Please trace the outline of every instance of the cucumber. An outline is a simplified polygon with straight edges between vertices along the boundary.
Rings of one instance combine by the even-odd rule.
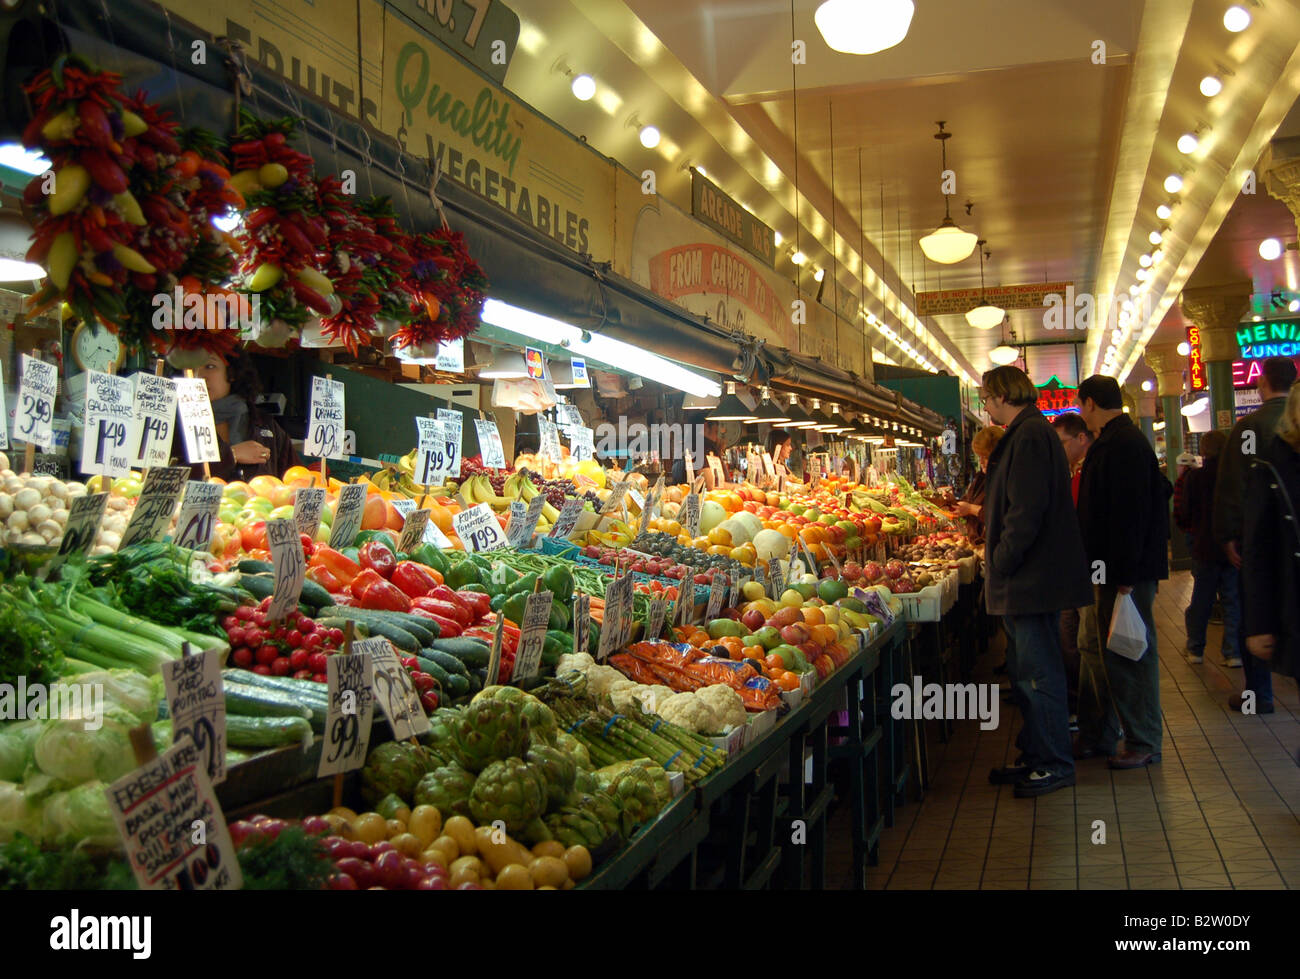
[[[490,659],[491,647],[482,641],[461,637],[450,637],[436,640],[431,648],[451,655],[458,659],[469,669],[483,668],[487,666]]]
[[[310,723],[302,717],[249,717],[237,714],[226,714],[226,734],[227,744],[234,747],[267,748],[298,744],[308,748],[313,740],[313,732]]]
[[[223,670],[223,680],[227,683],[233,682],[249,687],[277,692],[296,698],[306,706],[315,710],[318,705],[323,709],[328,705],[328,686],[314,681],[297,680],[290,677],[281,677],[267,676],[232,667]]]
[[[274,591],[274,578],[268,575],[252,574],[242,574],[239,580],[240,587],[247,591],[258,601],[271,596]]]
[[[331,616],[340,616],[365,625],[372,637],[384,637],[399,649],[409,653],[417,653],[422,647],[420,641],[410,632],[378,617],[369,617],[359,610],[348,607],[331,607],[326,610]]]
[[[238,714],[251,717],[269,717],[273,716],[298,717],[310,720],[314,712],[291,695],[268,689],[248,686],[232,681],[225,681],[224,686],[225,703],[228,714]]]
[[[469,674],[469,670],[464,662],[451,654],[433,647],[426,647],[420,655],[437,663],[450,673],[463,675],[467,678]]]
[[[421,617],[393,611],[364,609],[353,607],[328,607],[322,610],[326,614],[339,614],[358,622],[373,623],[377,622],[386,624],[411,634],[424,645],[430,644],[438,638],[437,624],[430,620],[426,620]]]
[[[451,692],[452,688],[452,675],[438,663],[417,654],[416,658],[419,669],[433,676],[444,691]]]
[[[334,600],[330,593],[323,586],[306,578],[303,582],[300,598],[303,603],[315,609],[319,609],[332,605]]]
[[[245,559],[238,562],[235,569],[242,574],[254,575],[263,574],[274,574],[274,567],[271,562]]]

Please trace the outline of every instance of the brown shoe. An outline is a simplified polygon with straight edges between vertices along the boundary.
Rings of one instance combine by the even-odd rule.
[[[1157,753],[1136,752],[1127,750],[1109,758],[1108,764],[1111,769],[1120,770],[1143,768],[1161,762],[1161,755]]]

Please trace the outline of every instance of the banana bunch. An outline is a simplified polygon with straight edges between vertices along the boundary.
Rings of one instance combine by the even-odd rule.
[[[517,500],[526,504],[541,493],[540,489],[526,476],[519,473],[514,473],[506,479],[503,489],[504,498],[512,502]],[[542,508],[539,524],[544,521],[547,526],[555,523],[559,515],[559,511],[547,501]]]
[[[497,496],[486,474],[478,474],[464,481],[460,487],[460,492],[470,507],[482,503],[487,503],[493,510],[498,512],[508,510],[512,500],[502,496]]]
[[[401,457],[397,465],[399,471],[410,476],[414,475],[418,449],[412,449],[405,455]]]

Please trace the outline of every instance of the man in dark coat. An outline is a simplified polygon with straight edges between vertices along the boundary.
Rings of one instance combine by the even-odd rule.
[[[985,409],[996,423],[1006,426],[1006,432],[991,455],[983,511],[986,533],[985,601],[989,615],[1002,615],[1009,638],[1007,667],[1014,695],[1023,713],[1024,728],[1018,743],[1023,755],[1016,765],[991,771],[990,780],[997,784],[1014,783],[1017,797],[1035,797],[1075,783],[1059,625],[1060,611],[1085,604],[1089,596],[1085,555],[1071,496],[1069,471],[1061,441],[1036,407],[1037,392],[1029,378],[1015,366],[1002,366],[985,373],[983,380]]]
[[[1151,444],[1123,410],[1122,394],[1115,378],[1095,374],[1081,382],[1076,396],[1080,412],[1097,438],[1085,460],[1080,482],[1078,511],[1094,585],[1098,631],[1104,647],[1119,596],[1130,595],[1146,627],[1147,648],[1136,662],[1105,648],[1103,656],[1110,703],[1101,702],[1102,718],[1080,718],[1080,729],[1100,730],[1096,745],[1116,745],[1121,724],[1126,749],[1108,759],[1111,769],[1141,768],[1160,761],[1162,734],[1159,691],[1159,666],[1153,608],[1158,580],[1168,579],[1169,502],[1173,488],[1161,472]]]

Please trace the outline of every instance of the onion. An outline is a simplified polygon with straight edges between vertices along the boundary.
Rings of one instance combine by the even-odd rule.
[[[28,508],[28,514],[29,522],[34,525],[38,524],[50,518],[53,512],[51,507],[42,502]]]
[[[18,509],[13,512],[6,522],[9,529],[21,532],[26,531],[29,526],[29,518],[26,510]]]

